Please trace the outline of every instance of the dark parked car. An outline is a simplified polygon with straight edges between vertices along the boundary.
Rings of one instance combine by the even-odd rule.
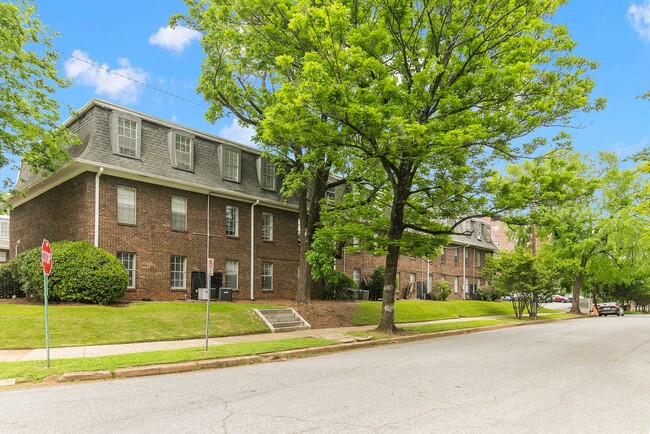
[[[619,307],[616,303],[612,302],[604,302],[606,303],[601,303],[597,305],[598,315],[601,316],[605,316],[609,315],[614,314],[618,316],[624,315],[624,311],[623,307]]]

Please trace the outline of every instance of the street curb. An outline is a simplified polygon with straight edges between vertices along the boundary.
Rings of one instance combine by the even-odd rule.
[[[501,324],[489,326],[469,328],[404,336],[398,336],[381,340],[359,340],[354,342],[334,344],[327,346],[306,348],[254,355],[165,364],[126,368],[120,368],[113,371],[94,371],[65,373],[58,378],[57,382],[71,382],[101,380],[116,378],[127,378],[194,371],[195,370],[212,369],[260,363],[272,362],[327,353],[379,346],[455,336],[465,334],[546,323],[552,322],[586,318],[590,318],[591,316],[551,319],[539,319],[533,322]]]

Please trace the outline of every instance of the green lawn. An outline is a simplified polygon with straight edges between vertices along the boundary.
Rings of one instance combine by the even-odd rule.
[[[232,344],[213,346],[207,352],[202,348],[194,348],[140,353],[90,358],[66,359],[52,359],[50,368],[45,368],[45,361],[5,362],[0,362],[0,379],[14,378],[21,382],[31,382],[41,380],[52,375],[60,375],[67,372],[108,370],[113,371],[120,368],[211,359],[269,353],[287,350],[332,345],[336,341],[312,338],[305,338],[301,339],[287,339],[275,341]]]
[[[502,315],[514,315],[511,302],[493,302],[462,300],[440,302],[436,301],[406,300],[400,300],[395,303],[395,323],[417,322],[433,320],[467,317]],[[370,325],[379,323],[381,314],[381,302],[377,301],[359,302],[359,308],[355,314],[353,320],[355,325]],[[547,309],[541,309],[540,312],[553,312]]]
[[[184,302],[137,302],[120,307],[106,306],[78,306],[54,305],[49,307],[50,347],[56,347],[123,343],[201,338],[205,336],[205,304]],[[0,349],[41,348],[45,346],[44,316],[44,306],[32,305],[0,304]],[[268,332],[268,328],[253,312],[254,308],[267,308],[279,306],[227,303],[211,303],[210,336],[214,337]]]

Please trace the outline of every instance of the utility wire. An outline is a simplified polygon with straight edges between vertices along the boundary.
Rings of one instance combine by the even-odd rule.
[[[150,85],[146,83],[142,82],[120,73],[110,69],[94,63],[88,60],[78,57],[70,53],[69,53],[56,49],[55,50],[63,55],[68,56],[74,59],[92,66],[105,71],[111,74],[124,78],[133,82],[137,84],[165,94],[183,101],[200,107],[207,108],[204,104],[198,103],[167,91]]]

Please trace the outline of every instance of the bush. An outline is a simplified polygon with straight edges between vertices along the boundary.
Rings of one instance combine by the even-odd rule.
[[[369,300],[377,300],[383,298],[383,291],[385,279],[385,267],[380,266],[376,269],[375,269],[371,277],[363,281],[361,288],[369,291]]]
[[[482,287],[477,289],[477,292],[481,300],[488,301],[496,301],[500,300],[503,295],[501,292],[494,289],[490,287]]]
[[[21,290],[20,283],[15,264],[13,261],[8,263],[0,265],[0,298],[25,297],[25,293]]]
[[[48,299],[55,301],[74,302],[98,304],[106,304],[120,298],[124,295],[128,281],[128,273],[120,261],[113,255],[84,241],[73,242],[69,241],[51,243],[53,267],[48,280]],[[43,275],[41,261],[41,248],[36,248],[20,255],[15,259],[22,288],[27,296],[41,300],[43,299]]]
[[[350,300],[352,293],[348,289],[356,289],[357,285],[351,277],[339,271],[333,270],[329,276],[324,279],[323,285],[322,298],[326,300]]]
[[[432,300],[439,301],[445,301],[451,292],[451,287],[449,283],[445,280],[439,280],[431,284],[431,296]]]

